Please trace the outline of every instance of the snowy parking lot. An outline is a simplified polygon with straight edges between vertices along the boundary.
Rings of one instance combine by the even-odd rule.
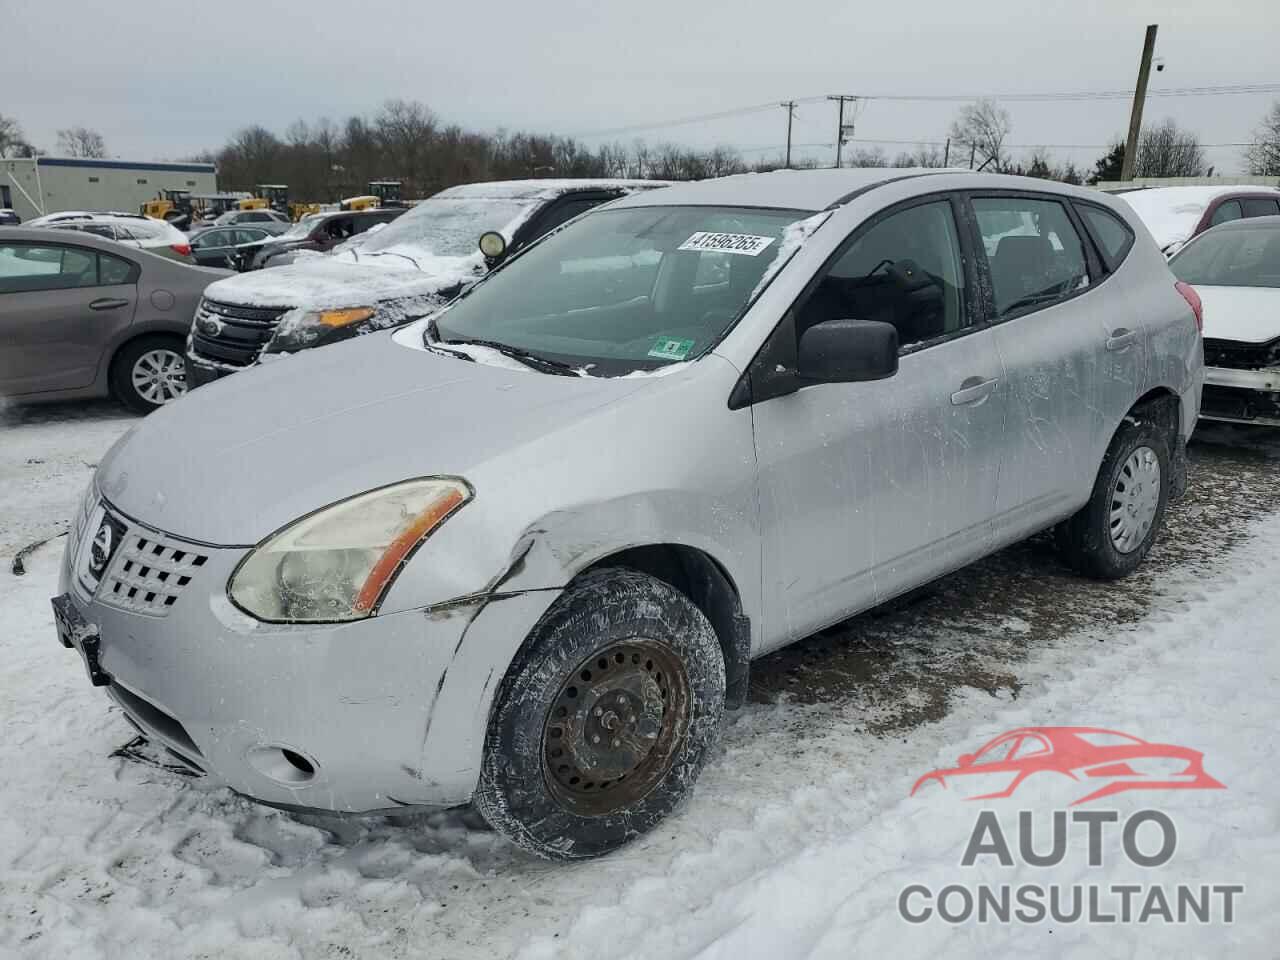
[[[581,864],[542,863],[501,840],[468,811],[392,819],[338,820],[276,812],[163,766],[163,756],[140,747],[117,756],[134,734],[117,709],[88,684],[79,657],[57,644],[50,608],[66,525],[99,457],[135,421],[111,404],[0,408],[0,717],[0,954],[28,957],[611,957],[1094,956],[1273,956],[1280,929],[1280,853],[1275,796],[1280,544],[1280,437],[1240,428],[1204,427],[1192,445],[1190,494],[1170,509],[1166,530],[1138,575],[1115,585],[1079,580],[1058,562],[1047,536],[1010,548],[901,603],[860,616],[755,663],[749,705],[728,715],[720,745],[688,803],[663,826],[615,855]],[[978,810],[944,791],[908,796],[917,778],[1017,727],[1097,726],[1202,752],[1205,770],[1226,789],[1118,793],[1103,804],[1122,820],[1140,810],[1161,810],[1177,829],[1176,850],[1160,865],[1141,868],[1123,854],[1119,826],[1103,837],[1101,865],[1091,865],[1082,825],[1054,866],[961,861]],[[1130,922],[1078,919],[984,923],[903,917],[899,897],[906,888],[1049,885],[1131,885],[1238,887],[1229,924],[1219,895],[1209,922],[1166,922],[1157,908]],[[1050,812],[1068,803],[1045,788],[991,804],[1011,838],[1019,809],[1036,816],[1036,850],[1048,849]],[[1139,832],[1142,849],[1160,845]]]

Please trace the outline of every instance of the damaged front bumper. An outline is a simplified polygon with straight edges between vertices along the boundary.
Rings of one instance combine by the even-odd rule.
[[[282,625],[261,623],[236,610],[225,597],[225,584],[245,550],[190,545],[208,557],[162,614],[128,609],[100,585],[90,590],[75,570],[77,540],[71,539],[63,565],[62,594],[53,600],[60,641],[81,653],[92,684],[103,687],[136,728],[193,767],[224,780],[234,791],[273,806],[347,813],[370,813],[413,806],[444,807],[467,802],[477,783],[490,706],[511,657],[558,591],[528,591],[382,615],[343,624]],[[178,539],[157,533],[157,541],[182,546]],[[129,535],[148,529],[131,523]]]
[[[1274,426],[1280,426],[1280,367],[1249,370],[1215,367],[1206,367],[1200,417],[1204,420]]]

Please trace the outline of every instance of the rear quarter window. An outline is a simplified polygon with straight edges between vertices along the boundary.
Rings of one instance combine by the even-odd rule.
[[[1131,228],[1121,218],[1110,211],[1088,204],[1077,204],[1077,208],[1105,262],[1109,270],[1114,271],[1124,259],[1134,243],[1135,236]]]

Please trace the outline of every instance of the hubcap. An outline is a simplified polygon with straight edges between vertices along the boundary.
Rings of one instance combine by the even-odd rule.
[[[185,366],[182,356],[173,350],[155,349],[142,354],[135,363],[131,375],[132,385],[142,398],[155,405],[163,405],[185,394],[187,390]]]
[[[1131,454],[1121,469],[1112,492],[1109,522],[1113,546],[1119,553],[1128,553],[1138,548],[1145,540],[1151,528],[1158,507],[1161,488],[1161,473],[1158,457],[1150,447],[1141,446]]]
[[[691,697],[687,674],[680,657],[663,644],[638,638],[609,646],[582,663],[562,684],[544,723],[542,750],[546,780],[554,797],[569,810],[582,816],[598,816],[624,808],[643,797],[664,777],[687,727]]]

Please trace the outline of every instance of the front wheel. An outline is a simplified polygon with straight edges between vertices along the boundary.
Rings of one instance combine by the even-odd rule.
[[[725,668],[719,641],[706,617],[675,587],[636,571],[613,567],[588,573],[575,582],[544,616],[503,682],[491,714],[475,806],[494,828],[525,849],[549,859],[572,860],[606,854],[656,826],[692,788],[715,736],[724,708]]]
[[[1168,437],[1150,419],[1141,422],[1125,421],[1114,437],[1101,466],[1090,501],[1075,515],[1058,527],[1058,543],[1068,563],[1083,574],[1100,579],[1119,579],[1133,572],[1147,555],[1162,524],[1172,476]]]
[[[161,337],[143,337],[126,345],[112,362],[111,385],[115,396],[131,410],[145,414],[184,395],[188,388],[182,342],[179,338]]]

